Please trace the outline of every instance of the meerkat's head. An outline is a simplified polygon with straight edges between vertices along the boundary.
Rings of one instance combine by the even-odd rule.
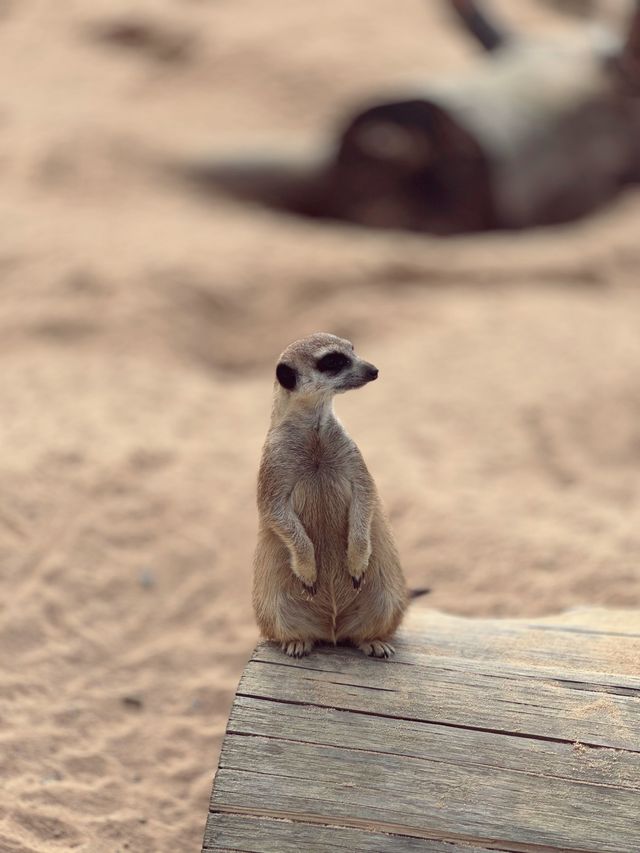
[[[349,341],[328,333],[316,333],[291,343],[284,351],[279,358],[276,370],[276,388],[280,388],[287,396],[296,396],[310,401],[328,399],[335,394],[358,388],[377,378],[379,369],[355,355],[353,344]]]

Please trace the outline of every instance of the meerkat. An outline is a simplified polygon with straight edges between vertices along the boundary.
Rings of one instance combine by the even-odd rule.
[[[308,654],[317,642],[352,643],[371,657],[388,658],[395,652],[389,640],[400,623],[408,603],[408,594],[395,543],[374,482],[358,448],[333,412],[333,396],[361,387],[378,377],[378,369],[355,355],[353,344],[330,333],[317,333],[290,344],[277,361],[271,422],[263,449],[258,478],[259,532],[254,564],[253,603],[258,624],[264,636],[281,644],[282,650],[295,658]]]

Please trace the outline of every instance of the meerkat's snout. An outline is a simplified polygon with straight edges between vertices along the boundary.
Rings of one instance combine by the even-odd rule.
[[[338,385],[336,389],[338,392],[359,388],[378,378],[379,372],[377,367],[370,363],[360,359],[355,359],[351,369],[344,378]]]
[[[367,381],[373,381],[378,378],[379,372],[378,368],[372,364],[365,362],[363,365]]]

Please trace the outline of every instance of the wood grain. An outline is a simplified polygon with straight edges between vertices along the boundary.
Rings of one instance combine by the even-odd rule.
[[[413,612],[398,640],[396,658],[385,662],[368,659],[352,649],[322,648],[303,660],[292,660],[267,644],[259,644],[240,681],[216,775],[203,850],[292,851],[477,851],[494,849],[520,851],[606,851],[624,853],[640,849],[640,613],[587,610],[539,620],[466,620],[429,611]]]

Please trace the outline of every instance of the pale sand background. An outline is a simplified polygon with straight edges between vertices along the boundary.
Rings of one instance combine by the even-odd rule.
[[[413,0],[326,0],[321,4],[256,0],[169,0],[137,3],[135,19],[152,28],[156,42],[130,49],[99,40],[103,25],[131,18],[125,0],[1,0],[0,5],[0,287],[0,566],[0,850],[4,853],[43,851],[191,851],[199,849],[211,779],[233,691],[256,636],[248,599],[255,529],[254,480],[269,413],[273,360],[289,340],[319,328],[351,336],[361,353],[382,368],[378,383],[338,401],[338,412],[363,449],[389,509],[410,582],[434,588],[426,604],[464,614],[541,614],[584,603],[638,606],[640,415],[640,195],[632,193],[589,222],[546,233],[442,241],[302,222],[192,193],[164,168],[239,139],[311,140],[355,97],[390,79],[463,67],[476,53],[449,25],[439,5]],[[555,19],[523,1],[518,19],[542,29]]]

